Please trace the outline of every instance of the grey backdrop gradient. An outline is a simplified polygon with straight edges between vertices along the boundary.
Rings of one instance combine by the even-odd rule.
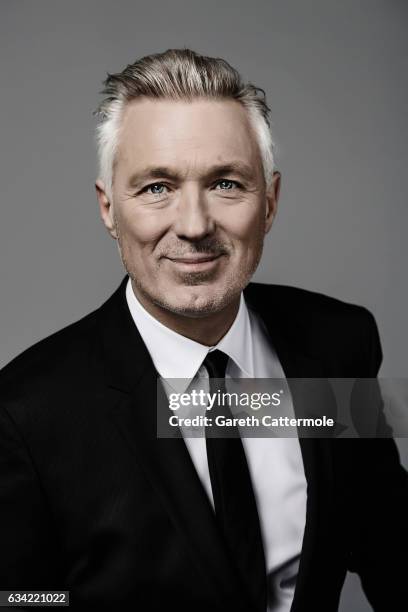
[[[145,54],[186,46],[204,54],[224,57],[248,79],[266,90],[278,145],[278,164],[283,180],[278,216],[265,245],[264,257],[254,280],[300,286],[368,307],[378,322],[384,354],[381,376],[407,377],[407,243],[408,216],[406,200],[408,165],[407,142],[408,3],[403,0],[300,0],[260,1],[226,0],[118,1],[2,1],[0,7],[1,124],[0,167],[1,188],[0,261],[1,295],[0,366],[6,363],[28,346],[98,307],[115,290],[124,274],[114,241],[109,238],[100,220],[93,185],[96,173],[92,115],[106,71],[115,72]],[[351,576],[343,592],[341,610],[355,612],[369,610],[356,577]],[[398,442],[406,464],[408,456],[406,441]]]

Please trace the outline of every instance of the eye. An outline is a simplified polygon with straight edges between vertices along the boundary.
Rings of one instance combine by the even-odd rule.
[[[226,179],[220,179],[216,184],[216,185],[220,185],[221,190],[230,190],[235,187],[239,189],[241,185],[237,181]]]
[[[142,190],[142,193],[146,192],[152,195],[161,195],[165,193],[164,189],[167,189],[167,186],[163,183],[154,183],[144,187]]]

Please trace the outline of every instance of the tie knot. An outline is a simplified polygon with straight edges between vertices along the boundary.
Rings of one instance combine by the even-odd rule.
[[[229,358],[227,354],[217,349],[208,353],[203,363],[207,370],[210,377],[213,378],[225,378],[226,367]]]

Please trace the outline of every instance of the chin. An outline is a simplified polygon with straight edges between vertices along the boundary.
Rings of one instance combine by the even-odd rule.
[[[169,292],[170,298],[157,301],[156,299],[156,304],[174,313],[193,318],[197,318],[204,317],[219,312],[229,305],[234,298],[240,293],[240,289],[232,292],[230,290],[226,291],[225,287],[211,291],[201,291],[196,287],[182,292],[182,295],[177,295],[178,291],[173,293]]]

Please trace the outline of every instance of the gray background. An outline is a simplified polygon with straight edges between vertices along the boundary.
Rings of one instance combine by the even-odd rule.
[[[283,181],[279,212],[255,280],[297,285],[367,306],[377,318],[385,356],[380,375],[400,378],[407,375],[406,332],[408,297],[406,278],[408,213],[405,199],[408,164],[407,146],[408,3],[403,0],[217,1],[39,1],[2,0],[0,7],[1,82],[0,145],[1,216],[0,235],[1,316],[0,329],[0,366],[6,363],[26,347],[93,310],[114,290],[124,275],[115,245],[100,223],[93,185],[95,166],[92,113],[106,72],[119,70],[142,55],[184,45],[205,54],[224,57],[242,72],[243,76],[266,90],[272,111]],[[342,611],[359,612],[369,609],[355,577],[349,578],[342,596]],[[406,441],[400,445],[405,463],[408,457]]]

